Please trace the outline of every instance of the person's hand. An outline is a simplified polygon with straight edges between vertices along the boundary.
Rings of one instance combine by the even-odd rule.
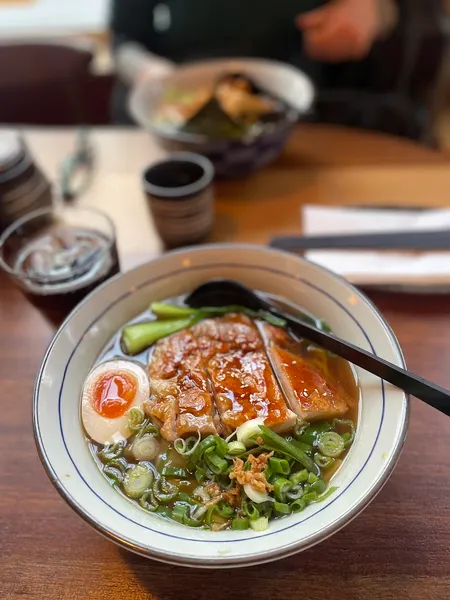
[[[340,62],[360,59],[367,55],[375,41],[382,31],[383,21],[380,0],[332,0],[329,4],[299,16],[296,21],[297,27],[303,31],[305,52],[313,59],[326,62]]]

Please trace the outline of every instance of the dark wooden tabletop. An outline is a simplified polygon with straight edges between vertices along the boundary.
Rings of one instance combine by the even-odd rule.
[[[247,600],[299,598],[310,600],[333,598],[376,600],[396,597],[411,600],[442,600],[450,598],[450,420],[413,399],[409,435],[398,466],[380,494],[366,510],[340,533],[316,547],[296,556],[269,565],[230,571],[197,571],[164,565],[141,558],[119,548],[97,534],[68,507],[54,489],[43,471],[34,445],[31,421],[31,399],[35,376],[52,332],[36,311],[2,275],[0,281],[0,372],[1,394],[0,443],[0,592],[3,599],[41,598],[47,600],[85,599],[106,600],[127,598],[140,599],[224,599],[243,598]],[[410,368],[450,388],[450,303],[447,297],[394,296],[377,292],[370,295],[397,333]]]
[[[40,463],[34,444],[31,420],[32,391],[35,377],[52,332],[36,311],[4,276],[0,274],[0,599],[85,600],[154,600],[289,599],[314,600],[342,599],[349,600],[449,600],[450,593],[450,420],[414,399],[408,439],[397,467],[384,488],[370,506],[340,533],[308,551],[272,564],[235,570],[215,571],[193,570],[165,565],[139,557],[117,547],[94,531],[71,510],[53,488]],[[450,389],[450,302],[447,296],[410,296],[378,292],[369,294],[392,326],[403,348],[409,368]]]

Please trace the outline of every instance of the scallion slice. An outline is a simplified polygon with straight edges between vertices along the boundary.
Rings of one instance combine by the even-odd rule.
[[[250,520],[250,526],[253,531],[260,532],[267,530],[269,525],[269,521],[268,517],[261,517],[259,518],[254,520]]]
[[[343,440],[344,438],[344,443],[345,447],[349,447],[353,443],[356,431],[355,430],[355,426],[353,421],[344,419],[334,419],[332,423],[334,429],[340,429],[345,428],[349,430],[342,434]]]
[[[123,481],[123,490],[128,497],[135,499],[139,498],[141,496],[151,487],[154,477],[153,471],[145,464],[141,463],[132,467],[131,469],[126,472]]]
[[[259,510],[256,505],[252,502],[247,501],[243,503],[243,508],[244,512],[248,517],[251,521],[259,518],[260,514]]]
[[[236,518],[232,520],[231,526],[232,530],[236,530],[237,531],[242,530],[246,530],[250,527],[250,523],[248,518]]]
[[[288,491],[292,486],[292,482],[285,478],[279,477],[281,478],[276,479],[274,483],[274,496],[277,501],[284,503],[286,499],[286,495]]]
[[[159,504],[156,500],[151,490],[147,490],[138,500],[140,506],[146,510],[150,512],[154,512],[159,509]]]
[[[295,473],[294,473],[290,476],[290,480],[294,486],[300,484],[300,483],[304,483],[308,481],[308,470],[304,469]]]
[[[184,456],[190,456],[194,452],[198,445],[201,441],[201,434],[199,430],[198,437],[191,436],[185,439],[181,438],[177,438],[174,442],[173,446],[176,452]]]
[[[122,456],[124,451],[125,443],[127,443],[123,440],[113,444],[106,445],[99,453],[98,451],[98,456],[101,462],[105,464],[109,463],[111,460],[116,459]]]
[[[108,465],[104,467],[103,472],[108,478],[110,481],[112,485],[120,485],[123,479],[123,475],[121,471],[118,469],[114,467]]]
[[[274,511],[279,515],[286,515],[291,514],[292,510],[289,504],[275,501],[273,505]]]
[[[325,469],[331,468],[335,463],[336,459],[329,457],[324,456],[320,453],[316,453],[314,456],[314,461],[320,468]]]
[[[189,476],[187,470],[181,467],[176,467],[170,466],[172,467],[165,466],[162,471],[162,475],[169,478],[185,479]]]
[[[170,502],[175,499],[178,494],[178,488],[173,484],[167,481],[165,477],[162,476],[155,480],[153,487],[153,492],[156,499],[161,503],[166,504]]]
[[[318,448],[322,455],[333,458],[337,458],[344,452],[345,448],[345,443],[341,435],[335,432],[332,431],[321,434],[317,442]]]
[[[246,447],[244,443],[239,441],[233,441],[228,443],[228,455],[233,456],[237,456],[241,454],[246,451]]]
[[[289,464],[287,460],[274,457],[271,457],[269,460],[270,470],[271,468],[272,473],[275,473],[288,476],[290,472],[290,468]]]
[[[134,407],[129,411],[128,426],[131,431],[136,432],[140,429],[145,419],[145,415],[143,411],[139,408]]]
[[[293,501],[298,499],[302,497],[304,492],[301,484],[297,484],[299,485],[293,486],[286,492],[286,499],[290,501]]]
[[[292,512],[296,513],[300,512],[304,510],[306,506],[306,502],[304,498],[305,497],[298,499],[291,503],[290,507]]]

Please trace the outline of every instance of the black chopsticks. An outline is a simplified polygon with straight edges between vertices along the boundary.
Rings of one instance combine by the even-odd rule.
[[[323,250],[330,249],[353,250],[406,250],[413,251],[436,250],[450,250],[450,229],[443,230],[401,231],[382,233],[370,233],[335,235],[297,236],[276,237],[271,240],[269,246],[293,252],[300,252],[308,250]]]

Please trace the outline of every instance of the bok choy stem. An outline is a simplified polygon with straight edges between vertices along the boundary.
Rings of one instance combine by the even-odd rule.
[[[190,317],[181,319],[140,323],[130,325],[124,328],[121,340],[124,349],[127,355],[134,355],[141,352],[160,339],[182,330],[194,324],[195,319]]]

